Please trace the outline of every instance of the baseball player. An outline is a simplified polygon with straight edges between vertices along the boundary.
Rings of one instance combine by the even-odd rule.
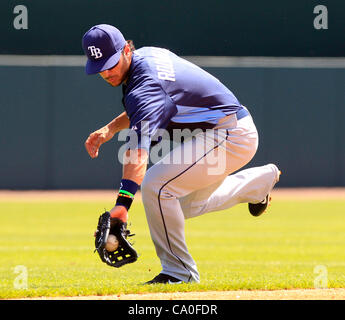
[[[86,74],[98,74],[113,87],[122,85],[124,112],[100,129],[90,134],[85,143],[86,150],[93,159],[98,156],[100,146],[122,130],[127,128],[129,139],[124,157],[122,180],[115,206],[109,211],[111,224],[115,221],[127,222],[129,210],[135,194],[141,185],[142,199],[152,240],[162,266],[162,272],[146,284],[162,283],[199,282],[200,278],[196,264],[186,246],[184,220],[210,212],[228,209],[240,203],[249,203],[249,212],[256,217],[263,213],[269,204],[271,191],[279,179],[280,172],[276,165],[270,164],[238,171],[252,159],[258,147],[258,134],[252,118],[247,108],[242,105],[232,92],[213,76],[197,66],[185,60],[168,50],[155,47],[144,47],[136,50],[114,26],[102,24],[94,26],[84,34],[82,41],[83,49],[87,57]],[[147,171],[147,167],[153,142],[160,143],[164,134],[178,131],[189,130],[192,134],[180,143],[175,143],[173,148]]]

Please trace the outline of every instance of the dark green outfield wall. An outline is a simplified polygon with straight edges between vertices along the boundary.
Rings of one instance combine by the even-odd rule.
[[[98,77],[86,77],[81,63],[74,67],[34,66],[5,65],[16,55],[48,55],[82,55],[81,36],[93,25],[101,23],[113,24],[121,29],[127,39],[133,39],[137,46],[150,45],[166,47],[180,55],[213,56],[345,57],[345,35],[344,30],[345,0],[301,0],[283,1],[271,0],[211,1],[207,0],[173,1],[151,0],[114,1],[104,0],[0,0],[0,188],[116,188],[122,173],[117,157],[117,151],[121,143],[115,139],[103,146],[99,159],[90,160],[82,144],[89,133],[103,125],[122,111],[120,90],[109,87]],[[314,63],[314,68],[300,67],[219,67],[205,68],[226,84],[252,112],[260,134],[259,151],[250,165],[260,165],[270,162],[278,163],[284,174],[279,186],[345,186],[345,66],[322,68]],[[25,5],[28,13],[28,29],[15,30],[13,22],[17,15],[13,11],[17,5]],[[314,29],[314,20],[317,15],[313,12],[316,5],[326,5],[328,13],[328,29]],[[25,56],[16,60],[25,63],[29,59]]]
[[[149,45],[166,47],[181,55],[259,56],[345,56],[345,38],[344,31],[345,1],[341,0],[263,0],[259,1],[247,0],[190,0],[186,1],[176,0],[152,0],[148,1],[138,0],[124,1],[108,0],[0,0],[0,54],[37,54],[78,55],[82,54],[81,37],[91,26],[101,23],[112,24],[120,28],[126,38],[134,40],[138,47]],[[25,5],[28,12],[28,30],[18,30],[14,29],[13,20],[18,15],[12,12],[17,5]],[[314,29],[314,20],[317,15],[313,9],[318,5],[326,6],[328,13],[328,29]]]
[[[90,132],[105,124],[122,111],[121,100],[121,90],[107,85],[97,76],[86,77],[82,67],[12,67],[1,66],[0,79],[1,86],[0,105],[0,188],[110,188],[117,187],[121,176],[121,167],[117,158],[117,151],[121,143],[116,139],[102,146],[99,158],[91,160],[84,149],[83,143]],[[225,83],[251,111],[260,135],[259,151],[249,166],[261,165],[271,162],[277,163],[283,172],[280,186],[345,186],[345,69],[327,68],[227,68],[206,68]]]

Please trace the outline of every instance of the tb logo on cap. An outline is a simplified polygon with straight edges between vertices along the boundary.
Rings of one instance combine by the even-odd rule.
[[[102,57],[103,55],[100,49],[101,48],[97,48],[94,46],[90,46],[89,45],[88,50],[90,50],[91,54],[91,56],[95,57],[95,59],[98,59]]]

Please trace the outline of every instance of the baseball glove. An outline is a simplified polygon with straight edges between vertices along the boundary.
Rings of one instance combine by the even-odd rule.
[[[122,222],[119,218],[111,218],[109,212],[104,212],[99,218],[97,229],[95,233],[95,251],[97,251],[102,261],[108,265],[114,267],[118,268],[126,264],[135,262],[138,257],[136,250],[132,246],[132,245],[127,239],[127,237],[134,236],[134,234],[130,234],[130,230],[126,229],[127,223]],[[114,252],[110,252],[105,249],[106,244],[109,234],[115,235],[119,243],[118,247]]]

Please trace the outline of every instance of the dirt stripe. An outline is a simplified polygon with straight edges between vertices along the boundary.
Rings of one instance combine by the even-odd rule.
[[[19,299],[22,300],[345,300],[345,289],[340,288],[338,289],[305,289],[283,290],[271,290],[273,291],[264,290],[242,291],[244,290],[234,291],[220,291],[198,292],[185,292],[163,293],[130,294],[122,294],[106,296],[89,296],[67,297],[44,297]]]
[[[8,190],[0,190],[0,201],[36,202],[45,201],[81,201],[85,202],[92,201],[113,201],[117,194],[117,190],[30,190],[26,191]],[[272,194],[273,200],[277,199],[286,200],[294,199],[299,200],[336,199],[341,200],[345,200],[345,188],[278,188],[273,190]],[[137,201],[141,201],[141,196],[139,191],[134,199]]]

